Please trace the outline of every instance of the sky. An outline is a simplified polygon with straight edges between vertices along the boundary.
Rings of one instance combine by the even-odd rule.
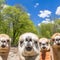
[[[44,23],[53,22],[52,20],[54,20],[56,18],[60,19],[60,0],[6,0],[6,3],[9,5],[14,6],[15,4],[19,4],[23,6],[26,10],[26,11],[30,17],[32,21],[33,21],[35,25],[40,25],[40,23]]]

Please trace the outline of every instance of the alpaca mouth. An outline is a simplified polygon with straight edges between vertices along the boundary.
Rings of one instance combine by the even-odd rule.
[[[43,52],[44,51],[48,49],[46,47],[42,47]]]
[[[27,52],[28,51],[31,51],[32,49],[32,47],[26,47]]]
[[[46,49],[46,47],[43,47],[43,49]]]

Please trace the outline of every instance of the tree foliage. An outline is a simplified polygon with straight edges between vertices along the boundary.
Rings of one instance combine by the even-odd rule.
[[[0,6],[5,3],[5,0],[0,0]]]
[[[50,23],[44,24],[46,23],[41,23],[41,25],[39,27],[39,32],[41,36],[41,37],[45,37],[50,38],[54,33],[59,32],[60,32],[60,19],[56,19],[55,21],[54,19],[54,23]]]
[[[47,37],[48,38],[52,35],[53,31],[53,24],[50,23],[46,24],[42,23],[39,28],[40,28],[40,31],[39,31],[42,36],[43,37]]]
[[[5,33],[11,36],[12,40],[13,40],[12,43],[13,45],[17,45],[18,39],[20,35],[26,32],[32,32],[38,34],[37,30],[33,23],[30,19],[31,18],[27,15],[27,11],[26,13],[22,8],[18,8],[14,6],[8,6],[10,7],[6,7],[6,8],[2,10],[2,22],[4,23],[1,23],[1,20],[0,23],[3,25],[1,26],[2,28],[2,31],[1,31],[0,32],[1,33]],[[1,30],[1,29],[0,27],[0,30]]]

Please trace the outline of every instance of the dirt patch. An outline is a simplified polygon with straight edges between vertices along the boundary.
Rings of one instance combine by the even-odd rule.
[[[8,60],[19,60],[18,52],[16,51],[18,51],[16,47],[11,47],[8,58]]]

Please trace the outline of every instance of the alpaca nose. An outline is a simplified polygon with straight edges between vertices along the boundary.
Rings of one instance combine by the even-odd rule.
[[[5,45],[3,45],[0,47],[5,48]]]
[[[41,44],[44,45],[46,44]]]

